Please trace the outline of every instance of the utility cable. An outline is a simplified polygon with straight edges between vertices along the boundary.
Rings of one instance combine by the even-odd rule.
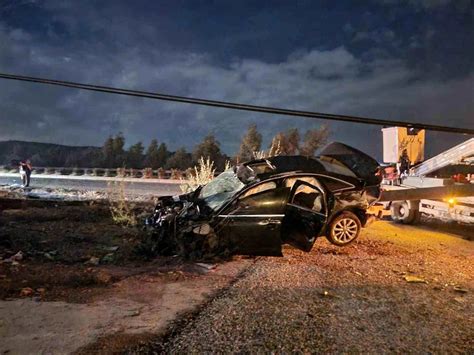
[[[191,104],[255,112],[301,117],[366,124],[405,127],[415,129],[422,129],[434,131],[474,135],[474,129],[453,127],[419,123],[414,123],[394,120],[378,119],[345,115],[340,115],[288,109],[272,107],[243,104],[223,101],[210,100],[204,99],[149,92],[117,88],[66,81],[54,80],[42,78],[0,73],[0,78],[6,79],[45,84],[74,88],[107,93],[139,97]]]

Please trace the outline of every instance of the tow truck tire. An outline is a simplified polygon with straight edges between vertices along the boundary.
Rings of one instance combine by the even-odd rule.
[[[331,221],[327,235],[327,239],[333,244],[339,246],[343,246],[347,245],[351,243],[358,238],[361,228],[361,223],[358,217],[354,213],[347,211],[345,211],[336,217]]]
[[[414,208],[414,204],[409,201],[398,201],[392,203],[390,207],[391,215],[392,220],[398,223],[407,224],[411,224],[416,223],[419,219],[419,212],[417,208]]]

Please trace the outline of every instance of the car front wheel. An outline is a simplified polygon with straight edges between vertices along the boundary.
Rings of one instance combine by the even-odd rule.
[[[349,244],[355,240],[359,235],[361,228],[361,223],[358,217],[354,213],[347,211],[345,211],[335,218],[334,218],[330,224],[328,233],[327,238],[332,244],[339,246],[344,246]]]

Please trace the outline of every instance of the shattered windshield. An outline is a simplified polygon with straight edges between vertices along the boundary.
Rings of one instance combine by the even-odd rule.
[[[204,186],[200,192],[199,197],[204,200],[211,209],[216,210],[223,206],[234,194],[241,190],[245,185],[239,180],[237,176],[232,169],[228,169],[222,173],[210,182]]]

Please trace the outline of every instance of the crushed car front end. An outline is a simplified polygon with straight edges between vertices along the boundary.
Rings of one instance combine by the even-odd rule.
[[[231,245],[223,238],[218,238],[214,231],[214,227],[218,219],[216,212],[239,191],[246,185],[237,178],[235,172],[231,169],[224,172],[207,184],[199,187],[195,191],[177,196],[164,196],[159,198],[153,213],[145,222],[154,240],[154,247],[160,254],[167,255],[178,254],[190,258],[205,258],[209,256],[228,255],[232,253]]]

